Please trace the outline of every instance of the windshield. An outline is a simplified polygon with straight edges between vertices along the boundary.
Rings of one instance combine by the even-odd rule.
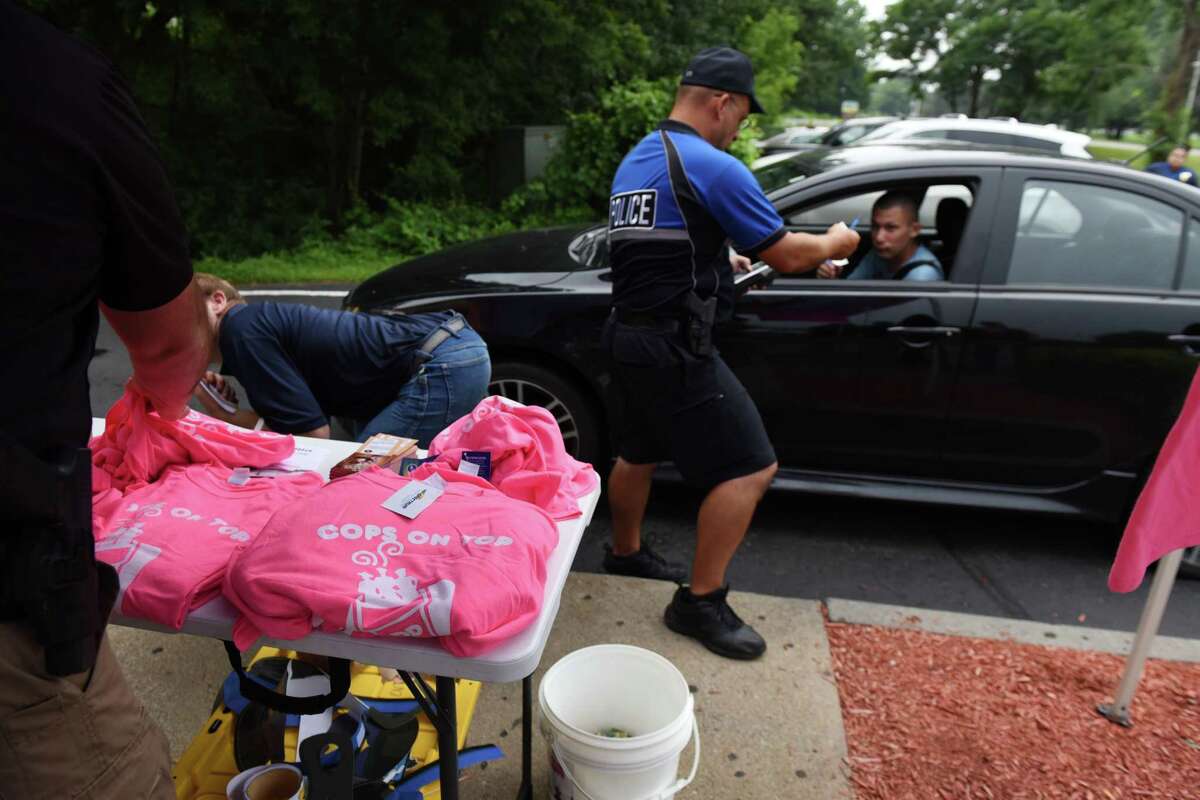
[[[821,137],[821,144],[833,147],[843,146],[857,141],[878,128],[885,123],[857,123],[849,122],[835,127]]]
[[[754,175],[765,194],[770,194],[774,191],[813,175],[819,170],[814,169],[813,162],[801,155],[793,157],[771,163],[753,170]]]

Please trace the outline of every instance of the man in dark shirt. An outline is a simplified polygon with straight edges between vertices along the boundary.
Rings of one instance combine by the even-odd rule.
[[[90,459],[86,450],[91,418],[87,372],[98,330],[98,308],[129,349],[136,382],[162,416],[179,417],[208,359],[202,299],[194,287],[183,226],[154,147],[124,83],[104,57],[6,0],[0,0],[0,339],[0,361],[10,379],[0,400],[0,456],[7,471],[0,498],[6,533],[0,536],[0,763],[0,797],[36,800],[86,795],[93,798],[174,798],[166,740],[127,686],[102,631],[116,585],[115,573],[94,561],[90,521]]]
[[[618,458],[607,483],[615,538],[604,567],[612,573],[681,581],[686,574],[681,566],[668,563],[641,544],[640,529],[656,464],[672,460],[687,482],[707,492],[698,515],[696,552],[689,586],[681,586],[663,615],[668,628],[697,639],[712,651],[731,658],[754,659],[766,651],[763,639],[728,606],[725,572],[778,465],[755,404],[711,344],[713,321],[730,316],[733,302],[732,272],[727,243],[731,240],[742,255],[760,259],[781,272],[800,272],[854,252],[859,236],[840,222],[821,235],[790,233],[748,169],[726,151],[749,114],[763,111],[755,98],[753,72],[747,56],[730,48],[711,48],[698,54],[685,69],[670,117],[639,142],[622,161],[613,180],[609,228],[614,310],[604,331],[619,411]]]
[[[1189,151],[1188,145],[1180,144],[1173,148],[1165,162],[1155,162],[1146,167],[1146,171],[1173,180],[1178,180],[1194,187],[1200,187],[1194,170],[1186,167],[1186,161]]]
[[[329,438],[331,416],[347,419],[360,442],[377,432],[415,438],[423,448],[447,425],[470,411],[486,394],[491,371],[486,344],[457,312],[386,316],[338,311],[299,304],[264,303],[248,305],[231,283],[202,272],[197,278],[207,299],[215,356],[219,351],[222,373],[236,377],[246,391],[253,411],[225,412],[205,393],[195,393],[210,414],[246,427],[257,427],[261,423],[273,431]],[[217,373],[209,373],[207,379],[230,397],[228,387]]]

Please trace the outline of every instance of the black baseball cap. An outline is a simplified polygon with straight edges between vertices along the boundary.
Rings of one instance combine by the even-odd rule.
[[[749,96],[751,113],[765,113],[754,94],[754,75],[750,60],[744,53],[729,47],[711,47],[703,50],[693,57],[683,73],[680,83],[686,85],[699,85],[723,91],[740,93]]]

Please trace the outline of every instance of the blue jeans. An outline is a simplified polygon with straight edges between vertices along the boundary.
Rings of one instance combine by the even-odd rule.
[[[459,331],[441,343],[417,372],[401,389],[396,398],[365,424],[356,420],[356,439],[361,442],[377,432],[418,439],[419,447],[426,448],[434,437],[453,422],[469,412],[486,396],[491,370],[487,346],[475,331],[468,327]]]

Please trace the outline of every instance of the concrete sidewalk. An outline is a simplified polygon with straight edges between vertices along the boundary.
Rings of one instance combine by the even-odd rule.
[[[675,663],[694,690],[703,757],[695,783],[679,795],[681,799],[786,797],[801,800],[827,800],[852,797],[842,770],[846,748],[820,603],[736,592],[730,595],[734,608],[766,637],[770,645],[765,657],[752,663],[721,659],[691,640],[672,634],[660,620],[675,588],[672,584],[573,572],[565,588],[557,620],[535,679],[534,766],[536,797],[548,797],[547,750],[538,729],[536,690],[541,673],[567,652],[593,644],[609,642],[633,644],[656,651]],[[216,691],[229,670],[220,642],[190,636],[161,634],[113,626],[109,635],[133,687],[168,734],[176,758],[207,719]],[[515,796],[520,780],[521,684],[486,684],[469,733],[470,744],[497,743],[508,755],[503,761],[463,773],[462,797],[482,800]],[[681,758],[681,775],[691,765],[692,749],[689,745]]]
[[[854,797],[845,773],[846,742],[820,602],[734,592],[732,606],[768,639],[768,653],[756,662],[736,662],[717,657],[694,642],[669,632],[660,620],[674,587],[665,583],[574,572],[566,585],[559,614],[535,680],[534,755],[535,797],[549,797],[546,746],[538,730],[536,690],[541,673],[563,655],[581,647],[608,642],[632,644],[654,650],[674,662],[694,689],[703,755],[696,781],[679,795],[681,800],[786,797],[798,800]],[[207,718],[216,690],[229,670],[221,644],[213,640],[112,627],[110,637],[132,684],[170,737],[173,756],[178,757]],[[1127,650],[1130,634],[838,600],[827,601],[831,620],[1119,652]],[[463,773],[462,798],[491,799],[515,796],[520,777],[521,685],[517,683],[485,685],[469,733],[470,744],[497,743],[507,754],[504,760]],[[1163,638],[1154,654],[1175,660],[1200,661],[1200,641]],[[681,758],[681,775],[692,764],[690,745]]]

